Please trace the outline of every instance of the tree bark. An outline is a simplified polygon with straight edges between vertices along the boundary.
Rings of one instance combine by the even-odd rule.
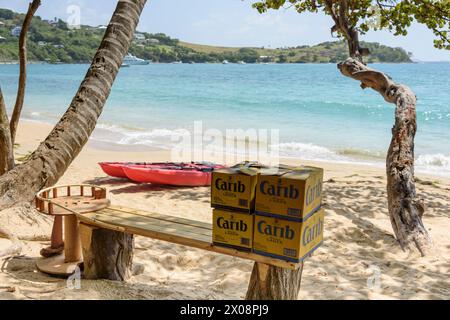
[[[349,7],[348,0],[332,1],[334,0],[325,0],[325,9],[332,18],[335,24],[331,29],[332,33],[337,31],[346,39],[348,47],[349,55],[354,58],[362,62],[362,57],[369,54],[368,48],[360,48],[359,35],[357,28],[353,25],[352,27],[349,18]]]
[[[303,267],[303,262],[297,270],[290,270],[274,266],[270,266],[262,263],[255,262],[251,276],[246,297],[246,300],[297,300],[301,284],[301,279]]]
[[[392,130],[393,135],[386,159],[388,207],[391,222],[397,239],[402,249],[417,247],[421,254],[425,255],[432,243],[429,235],[422,222],[422,216],[425,210],[423,200],[417,198],[414,181],[414,139],[416,131],[416,97],[408,86],[394,83],[390,77],[383,73],[369,68],[363,63],[362,56],[369,54],[369,49],[360,48],[358,33],[355,25],[351,25],[349,18],[350,14],[347,0],[332,1],[326,0],[325,5],[327,11],[335,22],[332,32],[339,31],[347,41],[351,58],[337,65],[342,74],[353,79],[360,81],[362,89],[371,88],[381,94],[386,101],[396,105],[395,124]]]
[[[13,145],[11,139],[9,124],[6,109],[2,92],[0,87],[0,176],[12,169],[14,166],[14,156]]]
[[[26,81],[27,52],[26,43],[28,30],[30,26],[32,19],[34,15],[41,3],[41,0],[33,0],[30,4],[24,20],[19,38],[19,59],[20,69],[18,87],[16,101],[11,118],[10,127],[11,141],[13,145],[14,145],[17,128],[19,122],[20,116],[23,106],[25,93]]]
[[[88,71],[68,109],[48,136],[32,154],[27,162],[16,167],[12,170],[0,177],[0,210],[18,203],[31,201],[38,190],[57,182],[88,140],[90,135],[94,129],[111,90],[112,85],[118,72],[124,57],[128,50],[141,13],[147,0],[122,0],[118,3],[98,50]]]
[[[132,264],[134,244],[134,235],[111,230],[94,228],[81,224],[80,229],[82,242],[84,266],[84,277],[87,279],[104,279],[120,281],[124,281],[130,278],[132,274]]]
[[[371,88],[380,93],[386,101],[396,105],[394,126],[392,130],[392,138],[386,160],[388,206],[390,218],[396,238],[403,249],[410,249],[415,246],[423,256],[433,243],[422,221],[422,217],[425,210],[423,200],[417,198],[414,177],[414,139],[416,131],[416,97],[408,86],[394,83],[392,79],[382,72],[371,69],[355,59],[350,58],[337,65],[342,74],[353,79],[360,81],[362,89]]]

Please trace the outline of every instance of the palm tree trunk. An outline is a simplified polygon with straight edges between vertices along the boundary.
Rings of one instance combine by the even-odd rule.
[[[0,210],[18,203],[31,201],[38,190],[44,187],[52,185],[60,178],[88,140],[95,127],[104,105],[110,93],[111,89],[124,57],[128,50],[146,0],[120,0],[117,5],[100,46],[95,55],[92,63],[76,94],[67,110],[60,120],[47,137],[32,154],[29,160],[0,177]]]
[[[14,166],[14,161],[13,146],[10,133],[9,123],[3,96],[2,92],[0,87],[0,176],[12,169]]]
[[[27,55],[27,50],[26,43],[28,30],[31,24],[32,19],[34,15],[41,3],[41,0],[34,0],[30,4],[23,23],[19,39],[19,56],[20,68],[19,79],[16,102],[11,116],[10,128],[11,140],[14,145],[18,124],[23,106],[25,94],[26,81]]]

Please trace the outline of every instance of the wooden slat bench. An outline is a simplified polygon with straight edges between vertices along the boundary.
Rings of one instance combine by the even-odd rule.
[[[224,247],[216,246],[211,243],[212,235],[212,224],[165,215],[117,206],[112,206],[96,212],[85,214],[80,218],[82,225],[101,228],[107,228],[113,230],[160,240],[187,246],[246,259],[271,265],[294,270],[299,268],[300,264],[285,261]]]
[[[36,199],[36,208],[43,213],[59,216],[61,210],[67,213],[66,218],[76,217],[78,221],[77,225],[69,224],[71,230],[70,234],[80,235],[72,238],[79,244],[65,242],[65,250],[66,256],[74,256],[74,262],[78,264],[79,256],[77,247],[81,246],[85,278],[96,279],[125,280],[131,276],[134,244],[134,235],[146,237],[195,248],[255,261],[246,297],[248,299],[296,299],[299,291],[303,263],[294,263],[224,247],[212,245],[212,228],[211,224],[193,220],[117,206],[110,206],[104,189],[93,186],[83,185],[79,188],[81,195],[76,196],[69,186],[56,187],[47,189],[40,192]],[[55,270],[55,261],[50,260],[46,264],[45,259],[41,261],[41,269]],[[64,196],[57,190],[63,187],[66,191]],[[92,194],[87,196],[83,190],[92,190]],[[84,209],[82,213],[76,211],[76,207]],[[76,204],[70,199],[77,198]],[[54,233],[59,231],[54,226]],[[71,263],[66,259],[63,263]],[[55,260],[59,264],[61,260]]]

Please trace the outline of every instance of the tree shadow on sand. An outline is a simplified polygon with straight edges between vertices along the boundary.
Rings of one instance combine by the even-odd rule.
[[[328,288],[332,292],[331,297],[338,299],[364,299],[382,297],[388,297],[404,299],[424,298],[433,299],[442,298],[445,292],[450,293],[450,285],[446,275],[450,272],[450,263],[444,259],[434,261],[430,259],[421,262],[420,258],[407,259],[400,249],[391,229],[382,229],[380,220],[389,221],[384,182],[367,184],[363,181],[354,181],[350,184],[344,181],[337,182],[333,180],[324,185],[324,206],[326,210],[325,230],[326,236],[324,244],[305,265],[303,284],[301,293],[302,297],[312,296],[319,299],[321,294],[316,288]],[[444,215],[448,216],[448,209],[433,205],[429,210],[430,218],[439,217]],[[418,190],[420,195],[431,202],[438,201],[434,192],[429,190]],[[375,272],[379,274],[380,288],[370,288],[370,281],[374,276]],[[343,222],[342,217],[349,220],[350,224]],[[450,201],[450,197],[441,196],[446,201]]]
[[[88,280],[81,278],[81,289],[68,287],[66,278],[50,276],[37,270],[35,265],[37,257],[17,257],[11,258],[4,262],[0,272],[7,274],[10,280],[8,286],[15,287],[20,299],[143,299],[243,299],[245,295],[246,284],[238,291],[227,288],[228,280],[223,282],[215,266],[222,266],[232,265],[237,268],[246,270],[250,278],[251,265],[248,261],[213,253],[205,253],[201,250],[151,239],[144,239],[138,242],[135,252],[135,259],[137,263],[143,262],[139,255],[149,246],[157,252],[152,256],[145,256],[146,267],[143,274],[134,277],[128,281],[124,282],[104,280]],[[184,274],[176,278],[169,275],[176,269]],[[154,270],[163,270],[155,274]]]

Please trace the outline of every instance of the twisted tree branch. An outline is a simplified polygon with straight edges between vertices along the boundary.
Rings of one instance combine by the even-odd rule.
[[[388,207],[392,226],[397,239],[403,249],[409,248],[416,246],[423,256],[428,251],[432,244],[431,239],[421,220],[425,210],[424,201],[416,196],[414,176],[414,139],[416,131],[416,97],[410,88],[404,85],[397,84],[387,75],[379,71],[369,68],[362,63],[352,58],[350,58],[338,65],[339,70],[346,76],[361,82],[361,88],[371,88],[381,94],[387,102],[396,104],[395,123],[392,132],[392,138],[386,160]]]

